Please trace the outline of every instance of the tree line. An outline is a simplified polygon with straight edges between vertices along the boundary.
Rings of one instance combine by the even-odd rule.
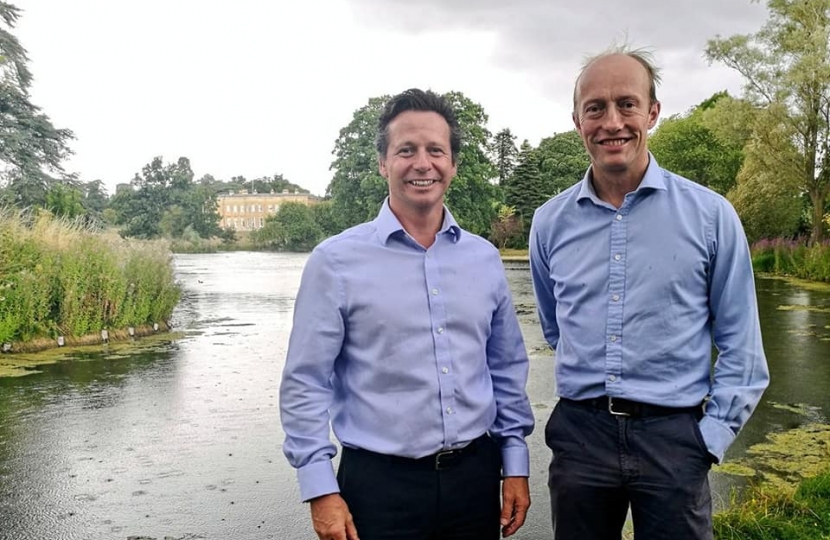
[[[745,85],[740,97],[719,92],[681,114],[664,118],[651,135],[649,146],[660,165],[725,195],[735,206],[751,241],[776,237],[803,237],[813,244],[824,242],[829,225],[828,206],[830,183],[830,0],[768,0],[769,19],[757,33],[709,40],[704,53],[709,62],[726,65],[742,75]],[[62,163],[71,152],[72,131],[55,128],[47,116],[31,102],[28,91],[31,81],[26,52],[11,32],[21,12],[13,5],[0,2],[0,204],[44,208],[56,214],[116,226],[124,236],[218,238],[233,242],[233,232],[220,229],[215,197],[224,191],[249,189],[261,192],[304,191],[278,174],[250,180],[238,176],[222,182],[207,174],[196,181],[187,157],[166,164],[161,156],[153,159],[127,184],[121,184],[114,195],[107,194],[101,181],[84,182],[63,169]],[[464,228],[489,239],[500,248],[524,248],[534,210],[546,200],[582,179],[590,160],[576,131],[553,133],[534,146],[527,141],[519,142],[509,127],[491,133],[485,108],[457,90],[444,94],[456,109],[464,136],[456,176],[447,194],[447,205]],[[286,204],[249,238],[257,246],[276,249],[307,250],[326,237],[374,217],[387,193],[386,181],[378,174],[374,142],[377,119],[389,96],[375,96],[356,111],[334,141],[332,175],[323,201],[311,206]]]

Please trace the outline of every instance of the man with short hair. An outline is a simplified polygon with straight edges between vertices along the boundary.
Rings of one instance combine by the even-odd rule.
[[[647,52],[622,48],[598,55],[586,63],[575,84],[573,120],[592,162],[583,180],[550,200],[534,214],[530,243],[532,276],[543,333],[555,352],[558,402],[546,426],[545,439],[553,454],[548,478],[555,540],[618,540],[630,506],[636,539],[709,539],[713,538],[708,473],[713,462],[718,462],[756,406],[769,380],[761,336],[749,248],[738,217],[730,204],[719,194],[659,167],[647,148],[648,131],[655,126],[661,107],[655,95],[659,74]],[[712,342],[719,352],[712,371]]]
[[[390,190],[376,220],[352,228],[319,244],[307,261],[295,306],[294,321],[280,393],[282,422],[286,435],[284,453],[297,471],[302,499],[310,502],[314,528],[321,540],[465,540],[486,540],[511,535],[523,524],[530,502],[528,485],[529,457],[525,439],[535,423],[525,390],[528,360],[499,253],[490,243],[460,228],[442,202],[455,173],[461,135],[454,111],[444,98],[413,88],[390,99],[379,120],[377,145],[379,168]],[[343,448],[336,479],[331,463],[336,448],[329,440],[329,423]]]

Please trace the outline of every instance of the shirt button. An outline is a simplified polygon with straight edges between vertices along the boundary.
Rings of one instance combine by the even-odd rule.
[[[617,336],[613,335],[610,336],[610,341],[612,342],[616,342],[617,340]]]
[[[443,327],[438,327],[437,330],[438,333],[441,334],[445,331],[444,330]]]
[[[614,256],[614,260],[619,261],[621,259],[621,255],[619,254],[615,254]]]
[[[438,290],[437,288],[433,288],[431,292],[434,295],[438,295]]]
[[[612,296],[612,300],[615,302],[619,301],[620,297],[619,295],[615,294]]]
[[[451,407],[447,407],[446,411],[448,414],[452,414],[453,413],[453,409]]]
[[[622,220],[622,215],[618,214],[617,214],[615,218],[618,221]]]
[[[442,369],[442,373],[447,374],[449,371],[450,370],[446,367],[443,367]]]
[[[615,382],[616,380],[616,376],[614,375],[610,375],[608,378],[609,381],[611,382]]]

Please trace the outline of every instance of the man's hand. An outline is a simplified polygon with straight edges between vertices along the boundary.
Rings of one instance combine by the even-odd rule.
[[[502,492],[502,498],[503,502],[500,522],[502,526],[502,534],[505,538],[510,536],[516,532],[525,522],[527,512],[530,505],[530,498],[528,480],[526,477],[505,477],[503,481]]]
[[[334,493],[315,498],[310,501],[313,526],[320,540],[359,540],[352,516],[346,503],[338,493]]]

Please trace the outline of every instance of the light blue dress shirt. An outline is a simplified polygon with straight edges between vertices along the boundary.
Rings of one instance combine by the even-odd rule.
[[[710,395],[700,427],[709,452],[719,460],[756,407],[770,378],[762,344],[750,253],[737,213],[723,197],[700,185],[660,168],[652,156],[639,188],[628,194],[619,210],[597,197],[588,172],[581,182],[553,198],[536,211],[531,232],[531,271],[543,333],[556,352],[556,377],[559,396],[579,400],[605,395],[669,407],[693,407]],[[712,373],[713,340],[719,354]]]
[[[504,476],[529,476],[529,458],[525,437],[532,432],[534,419],[525,390],[528,371],[528,359],[499,253],[488,241],[462,230],[445,207],[443,225],[430,249],[425,249],[403,230],[386,201],[376,219],[350,229],[321,243],[311,254],[305,266],[295,306],[294,321],[280,392],[281,419],[286,436],[283,451],[297,472],[303,501],[339,490],[331,463],[337,448],[329,441],[329,424],[342,445],[397,456],[417,458],[460,447],[487,432],[501,444]]]

